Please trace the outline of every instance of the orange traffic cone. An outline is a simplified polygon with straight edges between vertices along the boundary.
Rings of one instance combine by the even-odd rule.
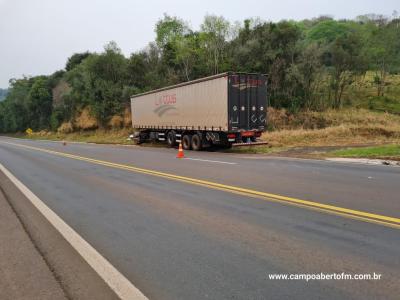
[[[184,151],[183,153],[182,143],[179,143],[179,148],[177,158],[184,158]]]

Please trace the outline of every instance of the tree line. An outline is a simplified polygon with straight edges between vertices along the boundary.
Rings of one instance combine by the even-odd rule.
[[[374,72],[374,86],[378,97],[384,97],[388,74],[400,74],[400,20],[395,13],[391,18],[372,14],[357,17],[353,20],[336,20],[326,15],[312,20],[268,22],[257,19],[247,19],[242,23],[232,23],[220,16],[206,15],[198,31],[194,30],[182,19],[165,15],[155,25],[156,40],[140,51],[132,53],[129,57],[125,57],[115,42],[109,42],[101,53],[77,53],[68,58],[65,68],[48,76],[25,77],[18,79],[11,79],[6,99],[0,103],[0,132],[24,131],[28,127],[34,130],[48,129],[55,130],[64,122],[72,121],[83,108],[90,108],[90,112],[97,120],[100,126],[105,127],[112,116],[120,115],[128,104],[130,95],[227,71],[256,72],[268,74],[269,103],[275,107],[283,107],[293,111],[302,109],[321,110],[328,108],[340,108],[343,104],[343,94],[349,86],[364,76],[367,70]]]

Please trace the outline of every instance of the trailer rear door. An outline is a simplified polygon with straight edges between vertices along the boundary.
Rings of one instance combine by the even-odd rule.
[[[266,81],[266,76],[257,74],[248,74],[238,73],[229,75],[228,87],[229,91],[228,96],[228,105],[229,127],[230,130],[264,130],[266,123],[267,90]]]

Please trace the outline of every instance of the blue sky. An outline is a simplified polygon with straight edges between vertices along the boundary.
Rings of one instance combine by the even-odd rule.
[[[264,20],[278,21],[284,19],[292,19],[299,20],[328,14],[338,18],[351,18],[368,13],[391,15],[394,10],[400,11],[400,1],[388,0],[375,1],[369,0],[338,0],[332,1],[318,0],[272,0],[221,1],[215,0],[186,1],[180,0],[150,0],[144,1],[120,0],[0,0],[0,87],[7,87],[9,78],[27,75],[50,74],[64,67],[67,58],[74,53],[86,51],[100,51],[107,42],[114,40],[126,55],[141,49],[154,39],[154,25],[165,13],[177,16],[189,22],[193,29],[198,29],[205,14],[222,15],[231,21],[240,21],[250,17],[259,17]]]

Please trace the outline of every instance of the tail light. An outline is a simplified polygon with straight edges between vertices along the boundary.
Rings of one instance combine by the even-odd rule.
[[[241,136],[244,137],[250,137],[255,135],[254,131],[245,131],[241,133]]]

